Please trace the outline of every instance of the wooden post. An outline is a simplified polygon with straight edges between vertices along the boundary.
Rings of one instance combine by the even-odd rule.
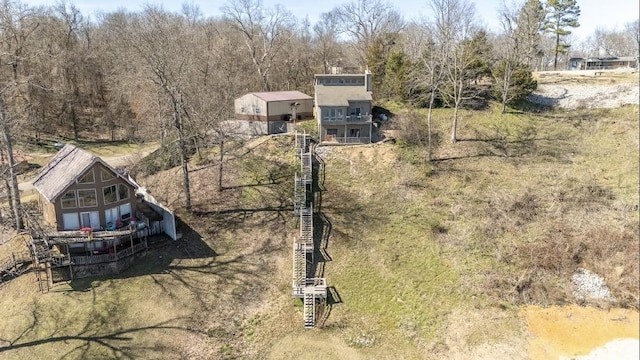
[[[53,286],[52,272],[51,269],[51,263],[52,262],[49,261],[45,262],[45,267],[47,279],[47,291],[49,291],[50,287]]]

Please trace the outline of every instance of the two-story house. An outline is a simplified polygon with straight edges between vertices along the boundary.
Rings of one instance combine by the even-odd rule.
[[[117,173],[114,169],[99,158],[88,152],[67,143],[32,181],[39,195],[39,205],[46,221],[58,230],[76,230],[82,228],[89,228],[96,229],[107,228],[135,216],[135,187],[127,178]]]
[[[371,73],[367,71],[363,74],[315,74],[315,110],[318,123],[319,140],[323,142],[350,143],[370,143],[372,132],[372,111],[373,103],[372,96]]]

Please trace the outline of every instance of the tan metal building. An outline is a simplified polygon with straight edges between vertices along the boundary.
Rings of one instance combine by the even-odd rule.
[[[262,123],[255,125],[263,129],[259,131],[267,134],[286,132],[286,122],[293,120],[299,120],[313,118],[313,98],[299,91],[276,91],[272,92],[256,92],[246,94],[234,100],[235,116],[235,120],[244,120]]]

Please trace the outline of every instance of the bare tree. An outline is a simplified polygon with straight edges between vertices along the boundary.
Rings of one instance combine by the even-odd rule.
[[[336,17],[334,13],[331,12],[327,13],[322,13],[319,21],[313,26],[314,36],[314,42],[318,59],[322,64],[323,73],[329,73],[330,66],[335,65],[336,60],[340,58],[340,47],[338,43],[338,26]]]
[[[636,20],[634,26],[634,22],[629,23],[621,30],[601,28],[596,28],[589,39],[589,52],[594,55],[599,56],[615,56],[620,57],[627,56],[631,56],[638,53],[638,21]]]
[[[428,92],[427,101],[428,106],[427,117],[427,141],[428,153],[427,158],[430,162],[433,157],[433,108],[441,86],[444,79],[445,59],[447,58],[447,45],[437,37],[433,25],[425,21],[422,25],[413,27],[408,39],[412,40],[409,53],[414,62],[411,74],[412,82],[410,86],[416,90],[416,93]]]
[[[636,56],[636,69],[640,69],[640,19],[636,19],[636,20],[629,23],[624,27],[629,37],[633,42],[635,49],[634,53]]]
[[[39,26],[38,22],[31,21],[33,14],[32,9],[19,3],[4,0],[0,6],[0,41],[0,117],[2,136],[2,146],[6,154],[9,189],[8,194],[13,213],[16,229],[23,228],[22,212],[13,147],[15,139],[12,135],[14,128],[18,128],[26,122],[24,115],[29,105],[27,88],[29,83],[28,71],[24,70],[24,64],[31,56],[30,51],[30,42],[34,33]],[[9,116],[8,107],[11,107],[11,116]]]
[[[368,54],[377,40],[386,42],[395,40],[395,35],[399,34],[405,25],[403,18],[390,2],[383,0],[355,0],[335,8],[332,12],[337,21],[338,30],[350,40],[355,50],[361,65],[367,65]],[[387,39],[381,39],[383,35]]]
[[[13,152],[13,141],[10,130],[9,121],[7,115],[3,98],[4,92],[12,87],[12,85],[10,85],[0,90],[0,121],[2,124],[2,143],[5,151],[6,151],[10,190],[8,194],[13,212],[15,229],[23,229],[22,210],[19,189],[17,180],[16,165]]]
[[[262,82],[263,91],[271,91],[270,77],[276,57],[280,52],[284,50],[290,37],[294,22],[294,16],[280,5],[270,8],[264,8],[261,0],[230,0],[222,9],[224,16],[243,37],[245,45],[257,72]]]
[[[451,135],[451,142],[455,143],[457,139],[457,133],[459,110],[463,103],[472,97],[467,92],[470,79],[470,71],[474,62],[473,49],[470,42],[477,30],[475,22],[475,9],[473,5],[465,0],[431,0],[430,4],[433,15],[434,30],[438,40],[447,51],[444,60],[444,85],[441,90],[443,100],[454,110]]]
[[[187,137],[185,126],[187,96],[185,92],[185,88],[188,81],[188,73],[192,68],[191,59],[193,59],[191,52],[193,48],[189,41],[189,37],[185,30],[183,19],[167,13],[159,8],[147,6],[142,14],[133,17],[132,26],[128,29],[121,29],[123,38],[127,40],[129,45],[141,56],[149,72],[149,79],[164,92],[170,105],[173,123],[178,136],[177,144],[180,156],[183,178],[183,189],[185,196],[185,207],[186,211],[191,211],[191,197],[188,160]]]

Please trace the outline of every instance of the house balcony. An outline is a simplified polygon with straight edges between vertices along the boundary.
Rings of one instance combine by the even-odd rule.
[[[368,124],[372,122],[372,115],[349,115],[349,116],[330,118],[326,118],[322,119],[322,124],[333,124],[338,125],[343,124],[341,125],[348,124]]]

